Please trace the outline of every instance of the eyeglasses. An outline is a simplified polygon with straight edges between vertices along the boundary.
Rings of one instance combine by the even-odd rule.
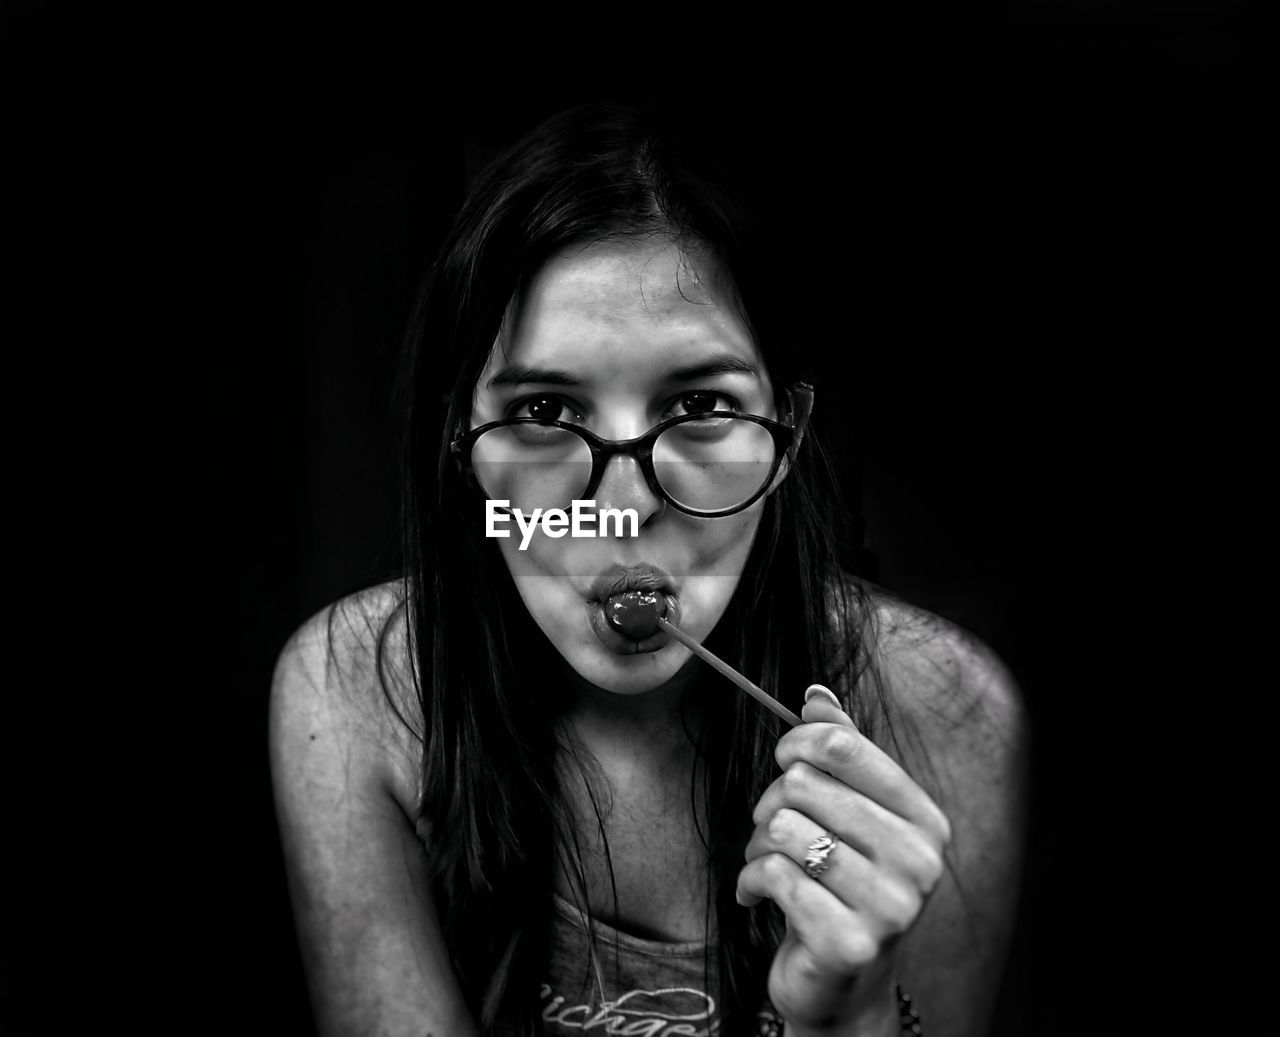
[[[522,417],[487,423],[453,440],[449,447],[459,466],[490,500],[509,500],[510,507],[528,515],[533,509],[568,508],[574,500],[592,500],[614,455],[635,457],[653,494],[683,513],[700,517],[724,517],[746,509],[770,489],[784,458],[793,463],[812,409],[813,387],[799,382],[788,391],[788,418],[785,424],[755,415],[722,410],[677,416],[660,423],[638,438],[619,441],[604,440],[582,426],[562,421]]]

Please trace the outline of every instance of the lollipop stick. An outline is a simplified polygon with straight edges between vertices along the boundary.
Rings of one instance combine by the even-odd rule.
[[[792,726],[800,725],[800,718],[733,668],[721,660],[702,645],[671,623],[663,616],[657,616],[657,623],[703,661],[721,673],[745,692]]]

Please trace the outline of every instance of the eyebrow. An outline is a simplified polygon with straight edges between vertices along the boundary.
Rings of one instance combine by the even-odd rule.
[[[732,354],[724,353],[693,364],[671,370],[664,375],[664,382],[688,382],[721,374],[736,373],[759,376],[759,369],[749,361]],[[513,365],[498,372],[490,378],[486,384],[488,388],[526,384],[542,384],[564,386],[581,386],[586,383],[580,378],[560,370],[519,365]]]

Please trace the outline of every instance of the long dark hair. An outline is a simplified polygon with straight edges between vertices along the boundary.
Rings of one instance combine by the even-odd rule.
[[[423,721],[421,832],[428,848],[435,903],[464,997],[486,1034],[536,1034],[540,972],[551,914],[554,863],[562,858],[584,888],[583,871],[556,766],[567,745],[557,719],[562,691],[544,679],[555,650],[529,617],[497,548],[485,538],[448,449],[450,438],[468,424],[473,390],[511,304],[547,259],[568,246],[617,237],[668,235],[690,254],[711,254],[779,389],[807,375],[790,329],[773,253],[732,163],[698,137],[627,107],[595,106],[573,109],[544,123],[478,177],[427,278],[407,338],[404,390],[403,527],[409,642]],[[815,679],[837,687],[857,716],[866,714],[854,691],[871,658],[863,625],[870,620],[859,587],[842,574],[836,546],[842,539],[837,486],[812,429],[782,487],[768,498],[744,574],[708,645],[799,713],[803,689]],[[707,920],[714,911],[723,1033],[749,1032],[765,995],[769,965],[781,931],[780,913],[769,901],[750,911],[735,904],[734,891],[755,803],[775,774],[776,721],[722,681],[706,679],[694,691],[713,700],[717,723],[698,728],[694,794],[701,794],[709,865]]]

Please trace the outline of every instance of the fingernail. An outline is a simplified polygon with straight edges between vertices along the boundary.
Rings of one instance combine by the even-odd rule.
[[[735,890],[735,899],[737,903],[741,906],[746,906],[741,894],[738,890]]]
[[[806,704],[813,698],[818,695],[823,695],[833,705],[838,709],[843,711],[843,707],[835,695],[828,689],[821,685],[813,684],[808,687],[805,693],[805,702]]]

